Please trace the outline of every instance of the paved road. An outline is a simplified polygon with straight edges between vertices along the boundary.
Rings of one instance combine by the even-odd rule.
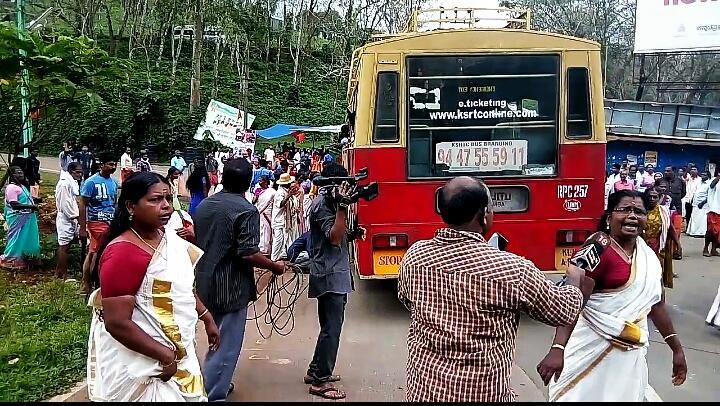
[[[396,298],[396,282],[386,281],[358,281],[355,292],[350,296],[337,364],[335,372],[344,378],[338,386],[347,392],[349,401],[404,401],[405,367],[407,356],[406,336],[409,323],[408,313]],[[316,341],[319,328],[316,313],[316,301],[304,297],[296,306],[296,327],[288,337],[274,335],[267,339],[262,338],[254,322],[248,322],[244,346],[234,380],[237,389],[228,400],[234,401],[324,401],[319,398],[308,394],[308,387],[302,383]],[[513,370],[513,384],[521,401],[543,401],[542,395],[532,382],[518,367]],[[206,346],[202,332],[197,339],[201,342],[199,354],[204,354]],[[267,327],[261,324],[261,328],[267,333]]]
[[[684,237],[685,259],[676,263],[678,275],[675,289],[666,291],[672,319],[684,345],[689,368],[689,377],[685,385],[676,388],[671,385],[671,353],[653,327],[651,333],[651,344],[648,357],[651,384],[661,399],[667,401],[708,401],[720,399],[720,332],[704,325],[704,318],[720,283],[720,258],[709,259],[701,257],[699,240]],[[357,281],[357,291],[350,297],[336,373],[343,375],[342,388],[348,392],[348,401],[402,401],[404,394],[408,314],[396,299],[394,281]],[[312,354],[318,329],[315,301],[305,298],[299,302],[296,311],[296,328],[289,337],[274,336],[267,340],[260,337],[254,322],[249,322],[244,347],[235,377],[236,391],[230,398],[236,401],[286,401],[319,400],[307,394],[307,388],[301,382]],[[554,330],[523,317],[519,331],[516,360],[518,366],[513,375],[513,385],[519,395],[519,400],[542,401],[547,397],[547,392],[535,371],[536,364],[545,354],[551,342]],[[200,353],[204,354],[206,344],[202,343]]]

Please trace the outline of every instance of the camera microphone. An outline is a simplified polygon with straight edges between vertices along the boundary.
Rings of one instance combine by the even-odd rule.
[[[577,267],[587,272],[592,272],[596,269],[600,262],[602,253],[610,246],[610,237],[606,234],[602,232],[596,232],[588,238],[585,242],[572,256],[569,260],[569,264]],[[562,286],[565,284],[567,276],[563,276],[562,280],[557,283],[558,286]]]
[[[569,263],[582,269],[587,272],[593,272],[597,267],[600,262],[600,258],[605,249],[607,249],[610,245],[610,238],[605,233],[597,232],[589,237],[579,250],[575,252],[569,260]]]

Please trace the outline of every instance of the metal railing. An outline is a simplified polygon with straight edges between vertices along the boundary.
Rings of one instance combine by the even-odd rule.
[[[605,100],[605,118],[607,131],[611,134],[637,136],[646,136],[672,139],[705,140],[720,142],[720,106],[709,106],[614,100]]]
[[[417,32],[441,29],[495,28],[530,29],[530,11],[525,9],[497,8],[441,8],[418,10],[413,13],[406,28],[406,32]]]

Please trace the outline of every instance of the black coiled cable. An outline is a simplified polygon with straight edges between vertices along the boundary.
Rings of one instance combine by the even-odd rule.
[[[294,309],[296,304],[308,287],[308,281],[301,269],[295,265],[291,264],[294,272],[284,274],[280,276],[272,275],[264,292],[258,294],[258,300],[252,303],[254,316],[247,319],[254,320],[259,333],[265,339],[269,339],[274,332],[281,336],[288,336],[295,327],[295,318]],[[265,333],[259,322],[261,318],[266,326],[270,326],[270,333]],[[256,276],[256,287],[259,280],[270,271],[265,271]],[[264,304],[260,301],[264,295]]]

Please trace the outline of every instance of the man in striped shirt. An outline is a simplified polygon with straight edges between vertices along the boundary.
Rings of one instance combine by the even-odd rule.
[[[493,212],[488,189],[479,179],[460,176],[448,182],[439,192],[438,203],[441,214],[448,227],[437,231],[434,238],[413,244],[404,257],[398,281],[398,297],[411,311],[411,323],[408,335],[407,400],[415,402],[509,402],[516,398],[509,385],[520,311],[550,326],[573,324],[581,309],[584,298],[592,291],[592,281],[586,282],[583,270],[573,267],[568,271],[566,285],[558,287],[549,282],[531,262],[519,256],[499,250],[487,244],[483,236],[492,226]]]
[[[267,269],[280,276],[287,268],[283,261],[272,262],[259,251],[260,229],[260,217],[258,211],[244,196],[250,186],[252,175],[252,166],[245,158],[226,161],[223,172],[223,190],[207,198],[197,207],[194,222],[197,244],[204,252],[196,267],[196,292],[209,310],[217,324],[221,335],[220,345],[217,351],[208,351],[203,371],[208,401],[225,401],[232,387],[232,378],[242,347],[249,303],[257,299],[254,268]]]

